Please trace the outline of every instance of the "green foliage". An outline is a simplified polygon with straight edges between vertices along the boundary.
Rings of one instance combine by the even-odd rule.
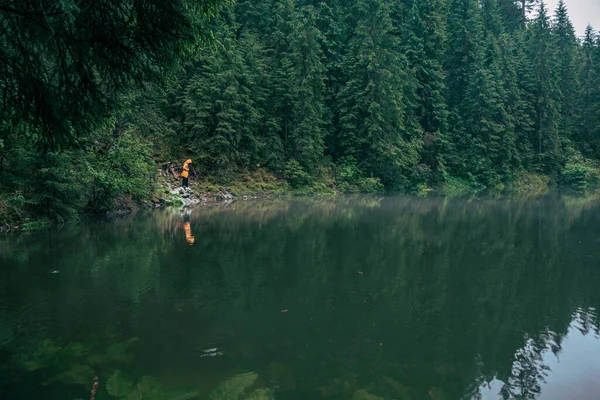
[[[306,186],[310,183],[310,176],[303,168],[297,160],[291,158],[285,165],[283,172],[284,179],[289,183],[292,188],[300,188]]]
[[[337,188],[343,193],[374,193],[383,191],[384,188],[379,179],[380,178],[369,177],[365,176],[364,172],[358,167],[356,159],[350,155],[339,159],[335,167],[335,173]]]
[[[579,152],[592,163],[600,158],[600,38],[590,25],[582,41],[577,40],[565,2],[561,1],[551,19],[545,5],[535,0],[408,0],[392,2],[385,0],[330,1],[280,0],[218,0],[144,1],[134,8],[129,0],[79,7],[76,0],[65,0],[58,4],[28,1],[0,8],[0,40],[4,44],[0,69],[0,214],[5,222],[45,220],[58,222],[149,201],[155,193],[155,163],[191,156],[194,160],[194,178],[234,186],[245,176],[262,170],[285,179],[294,193],[371,192],[403,190],[424,195],[434,189],[493,188],[518,186],[521,174],[549,176],[553,183],[573,184],[584,175],[568,154]]]
[[[519,195],[531,195],[535,196],[542,195],[547,193],[549,189],[549,178],[543,175],[524,172],[518,174],[516,178],[512,184],[512,191]]]
[[[600,169],[588,164],[580,162],[569,162],[561,172],[560,180],[559,181],[560,185],[577,191],[585,191],[585,189],[591,186],[597,186],[600,182]]]
[[[152,145],[133,131],[127,131],[115,140],[111,140],[108,144],[109,148],[104,155],[92,154],[86,163],[83,178],[86,183],[87,191],[87,209],[92,212],[100,212],[109,211],[115,208],[115,199],[121,196],[129,197],[139,201],[149,198],[154,191],[155,165],[152,156]]]
[[[446,178],[446,183],[444,187],[444,191],[447,196],[452,198],[457,197],[462,197],[466,196],[471,195],[477,192],[477,187],[471,183],[461,178],[460,178],[450,176]]]
[[[391,189],[397,189],[406,184],[408,172],[418,161],[418,142],[412,140],[405,130],[404,122],[406,109],[403,98],[406,81],[405,67],[406,59],[399,49],[399,38],[395,35],[388,3],[381,0],[361,0],[354,3],[349,11],[351,19],[351,32],[348,44],[348,50],[344,63],[344,74],[348,79],[339,94],[340,132],[340,142],[345,155],[352,155],[358,160],[360,167],[379,177],[384,184]]]
[[[59,145],[65,145],[88,133],[91,127],[98,126],[115,106],[115,99],[124,89],[148,80],[160,81],[196,40],[206,40],[211,36],[206,28],[207,18],[215,13],[217,6],[226,1],[214,0],[165,1],[157,0],[138,2],[127,0],[89,3],[84,6],[77,0],[64,0],[57,2],[34,1],[4,2],[0,7],[0,42],[2,46],[0,69],[0,93],[3,93],[0,119],[17,124],[25,123],[34,126],[51,151],[57,151]],[[5,135],[2,128],[0,139]]]
[[[76,152],[48,152],[43,159],[38,161],[39,169],[32,178],[34,191],[31,195],[33,197],[31,201],[32,205],[39,209],[51,219],[59,222],[63,222],[75,218],[84,201],[84,187],[83,183],[79,178],[78,173],[81,167],[77,165],[79,160]]]

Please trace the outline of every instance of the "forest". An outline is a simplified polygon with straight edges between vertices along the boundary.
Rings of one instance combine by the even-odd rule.
[[[251,175],[272,176],[290,193],[406,192],[415,194],[507,191],[524,186],[561,186],[581,190],[600,182],[600,35],[589,25],[583,37],[577,37],[564,1],[553,11],[538,0],[239,0],[115,1],[111,2],[0,0],[0,224],[34,220],[65,221],[87,214],[114,210],[120,202],[145,203],[156,197],[158,164],[193,158],[195,179],[228,186]]]

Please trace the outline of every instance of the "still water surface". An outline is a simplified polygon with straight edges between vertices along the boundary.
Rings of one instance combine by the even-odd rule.
[[[456,200],[396,198],[373,198],[245,203],[198,208],[186,213],[170,210],[37,233],[0,236],[0,399],[89,400],[94,375],[100,382],[96,399],[159,400],[327,399],[370,400],[417,399],[600,399],[600,201],[556,197],[532,200]]]

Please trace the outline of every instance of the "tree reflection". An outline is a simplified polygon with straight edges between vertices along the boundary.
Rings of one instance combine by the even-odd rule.
[[[156,376],[203,377],[214,385],[240,369],[257,372],[262,380],[278,388],[278,398],[351,398],[357,393],[390,399],[477,398],[481,386],[496,379],[505,382],[500,393],[506,399],[528,399],[537,397],[549,372],[543,355],[559,351],[573,318],[582,330],[598,331],[598,317],[600,273],[594,264],[600,254],[595,235],[600,219],[599,203],[558,199],[486,201],[454,201],[400,198],[370,199],[366,198],[309,201],[275,201],[258,204],[243,203],[195,209],[189,217],[189,230],[197,236],[192,248],[181,239],[181,214],[165,212],[46,234],[4,238],[0,255],[0,312],[18,323],[11,335],[13,348],[32,346],[49,337],[59,336],[68,340],[88,340],[92,334],[105,339],[140,337],[134,368]],[[219,357],[201,357],[206,348],[218,348]],[[53,269],[60,270],[59,276],[48,276]]]

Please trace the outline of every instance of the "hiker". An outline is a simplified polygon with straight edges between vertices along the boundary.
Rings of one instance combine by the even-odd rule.
[[[180,175],[182,178],[182,187],[188,187],[189,181],[189,164],[192,164],[192,161],[193,160],[189,159],[184,162]]]
[[[192,236],[191,226],[189,221],[186,221],[183,226],[186,238],[186,242],[190,245],[192,245],[195,243],[195,239],[193,235]]]

